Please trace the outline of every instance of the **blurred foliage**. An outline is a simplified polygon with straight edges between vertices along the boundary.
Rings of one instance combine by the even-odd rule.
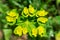
[[[34,9],[36,9],[38,11],[38,10],[42,10],[43,8],[44,10],[48,11],[48,14],[46,16],[48,18],[48,22],[46,24],[44,24],[45,27],[46,27],[47,30],[47,35],[46,35],[47,38],[45,38],[46,40],[50,40],[51,37],[54,37],[55,32],[58,32],[60,30],[60,13],[58,13],[60,11],[57,8],[59,6],[60,3],[60,0],[0,0],[0,29],[11,29],[11,30],[14,30],[14,28],[16,28],[17,25],[26,26],[29,31],[28,32],[29,32],[29,35],[30,35],[29,38],[31,38],[31,40],[36,40],[37,39],[39,40],[41,39],[41,40],[45,40],[38,35],[37,38],[33,37],[31,33],[31,29],[36,27],[35,26],[38,27],[39,25],[44,25],[40,23],[37,23],[37,19],[38,17],[33,16],[33,17],[30,17],[28,16],[27,18],[21,15],[22,12],[24,8],[25,7],[29,8],[30,3],[34,7]],[[6,18],[5,18],[7,15],[6,14],[9,11],[13,9],[17,9],[16,11],[17,11],[18,14],[19,14],[20,17],[18,17],[18,19],[15,22],[12,23],[10,23],[6,21]],[[6,37],[5,32],[7,34],[7,33],[4,31],[4,34]],[[11,35],[10,33],[8,34],[7,37],[8,35],[10,36]],[[6,40],[8,39],[9,40],[8,38],[9,38],[9,37],[6,39]],[[30,37],[30,36],[32,36],[32,37]],[[28,19],[28,22],[27,19]],[[47,36],[47,35],[49,35]],[[57,11],[58,11],[58,12]],[[11,31],[12,32],[12,31]]]

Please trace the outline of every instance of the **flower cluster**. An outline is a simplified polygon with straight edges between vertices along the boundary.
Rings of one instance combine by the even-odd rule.
[[[29,8],[25,7],[24,8],[22,12],[22,15],[25,17],[29,17],[27,16],[33,17],[34,16],[38,17],[37,22],[39,22],[46,23],[48,20],[45,16],[49,13],[44,10],[40,10],[36,11],[32,5],[29,5]]]
[[[31,17],[34,16],[36,11],[32,5],[29,5],[29,8],[25,7],[24,8],[22,12],[22,16],[26,17],[31,16]]]
[[[42,26],[37,27],[39,28],[33,28],[31,32],[32,36],[37,37],[37,34],[41,36],[42,38],[46,33],[46,29]],[[14,34],[16,34],[20,36],[22,36],[23,33],[24,35],[28,33],[28,32],[27,28],[21,26],[17,26],[14,30]]]
[[[37,19],[37,23],[38,22],[46,23],[48,20],[45,16],[49,13],[44,10],[39,10],[41,11],[37,11],[37,15],[36,16],[40,18]]]
[[[37,34],[41,36],[42,38],[45,34],[46,36],[46,28],[42,27],[44,26],[39,26],[39,27],[35,29],[34,27],[32,30],[32,35],[36,37],[37,35]]]
[[[32,5],[29,5],[29,8],[26,7],[25,6],[22,12],[20,17],[19,14],[16,12],[16,10],[14,9],[8,12],[7,14],[6,19],[8,22],[13,22],[16,21],[16,19],[19,19],[19,21],[21,20],[19,18],[22,16],[22,18],[24,17],[24,18],[30,16],[30,17],[37,17],[37,20],[36,23],[41,23],[41,24],[45,24],[48,21],[48,18],[45,17],[49,13],[43,9],[43,10],[35,10],[34,7]],[[44,26],[42,26],[39,24],[38,27],[37,27],[34,25],[35,27],[32,26],[30,27],[29,27],[30,26],[29,22],[32,22],[28,20],[28,21],[24,21],[22,22],[23,25],[21,26],[21,25],[19,25],[14,29],[14,34],[21,36],[24,35],[28,33],[29,34],[30,31],[32,36],[37,37],[37,35],[40,35],[42,37],[46,35],[46,28]],[[32,28],[29,30],[29,28]],[[24,23],[26,23],[24,24]],[[19,17],[19,18],[18,17]],[[23,20],[23,19],[22,19]],[[33,22],[34,22],[34,21]],[[21,24],[21,23],[20,23]],[[33,23],[32,23],[33,24]],[[24,27],[23,27],[24,26]],[[27,26],[28,26],[28,27]]]
[[[19,16],[15,9],[12,10],[8,12],[7,13],[6,19],[8,22],[12,22],[16,21],[16,20],[18,17]]]
[[[20,26],[17,26],[14,31],[14,34],[16,34],[20,36],[23,34],[24,34],[24,35],[28,33],[27,28],[24,27],[24,28]]]

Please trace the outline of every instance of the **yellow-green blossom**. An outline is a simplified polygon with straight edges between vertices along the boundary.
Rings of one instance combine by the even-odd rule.
[[[42,26],[40,26],[36,29],[38,29],[38,33],[42,38],[46,33],[46,29]]]
[[[44,10],[39,10],[41,11],[37,11],[36,15],[37,13],[37,16],[45,16],[49,13]]]
[[[60,32],[59,32],[57,34],[56,32],[55,38],[56,36],[56,40],[60,40]]]
[[[9,16],[6,16],[6,20],[9,22],[12,22],[16,20],[16,19]]]
[[[16,34],[20,36],[22,35],[22,30],[24,29],[20,26],[17,26],[14,30],[14,34]]]
[[[28,17],[29,13],[27,6],[26,8],[25,6],[22,12],[22,16],[27,17]]]
[[[28,8],[26,7],[24,7],[23,11],[26,16],[29,12],[28,13]]]
[[[32,35],[36,37],[37,35],[37,29],[33,28],[32,31]]]
[[[33,14],[35,11],[34,7],[31,5],[29,5],[29,12]]]
[[[28,32],[27,28],[23,28],[23,33],[24,35],[28,33]]]
[[[37,19],[38,23],[40,20],[40,22],[45,23],[49,20],[48,19],[44,17],[41,17]]]
[[[9,16],[14,17],[17,19],[19,15],[17,14],[19,13],[15,12],[15,10],[12,10],[6,14]]]

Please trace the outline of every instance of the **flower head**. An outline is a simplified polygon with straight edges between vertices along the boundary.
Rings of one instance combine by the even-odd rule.
[[[24,7],[23,11],[26,16],[29,12],[28,13],[28,8],[26,7]]]
[[[45,16],[49,13],[44,10],[39,10],[41,11],[37,11],[36,15],[37,13],[37,16]]]
[[[27,28],[23,28],[23,33],[24,35],[28,33],[28,32]]]
[[[6,20],[9,22],[14,22],[16,19],[9,16],[6,16]]]
[[[27,6],[26,8],[25,6],[22,12],[22,14],[24,17],[28,17],[29,13]]]
[[[40,26],[36,29],[38,29],[38,33],[42,38],[46,33],[46,29],[42,26]]]
[[[14,17],[17,19],[19,15],[18,14],[14,8],[13,10],[12,10],[6,14],[9,16]]]
[[[56,40],[60,40],[60,31],[57,32],[59,33],[55,33],[57,34],[55,36]]]
[[[37,22],[39,22],[39,21],[43,23],[45,23],[49,20],[47,18],[41,17],[37,19]]]
[[[24,29],[20,26],[17,26],[14,30],[14,34],[16,34],[20,36],[22,35],[22,30]]]
[[[33,28],[32,31],[32,35],[36,37],[37,35],[37,29]]]
[[[31,5],[29,5],[29,12],[33,14],[35,11],[34,7]]]

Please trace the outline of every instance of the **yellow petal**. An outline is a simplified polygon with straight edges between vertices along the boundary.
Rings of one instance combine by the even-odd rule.
[[[16,19],[9,16],[6,16],[6,20],[9,22],[13,22],[15,19],[16,21]]]
[[[23,30],[21,26],[17,26],[14,30],[14,34],[16,34],[20,36],[22,35],[22,30]]]
[[[33,14],[35,11],[34,7],[31,6],[33,5],[29,5],[29,12]]]
[[[24,35],[27,34],[28,30],[27,32],[27,28],[23,28],[23,33]]]
[[[45,23],[49,20],[48,19],[43,17],[41,17],[37,19],[38,23],[40,20],[40,22]]]
[[[26,7],[24,7],[23,11],[26,16],[29,12],[28,13],[28,8]]]
[[[43,26],[39,26],[38,29],[38,33],[41,37],[45,35],[46,34],[46,30]]]
[[[37,29],[33,28],[32,31],[32,35],[36,37],[37,35]]]
[[[39,12],[38,10],[36,14],[39,16],[45,16],[49,13],[44,10],[40,10]]]

